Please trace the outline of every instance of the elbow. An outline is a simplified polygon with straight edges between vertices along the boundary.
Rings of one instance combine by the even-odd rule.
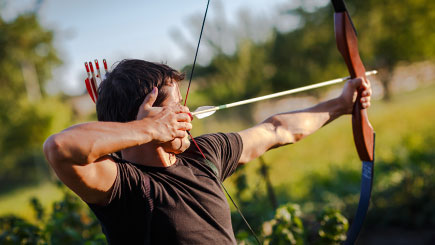
[[[53,166],[65,160],[67,158],[62,150],[62,144],[59,135],[56,135],[56,134],[51,136],[44,142],[43,147],[44,154],[48,162],[51,166]]]
[[[282,121],[280,116],[279,114],[271,117],[264,121],[264,123],[268,124],[269,130],[272,131],[276,138],[275,142],[277,142],[277,144],[271,147],[274,148],[295,143],[299,141],[305,137],[307,135],[303,132],[304,131],[290,126],[293,125]]]

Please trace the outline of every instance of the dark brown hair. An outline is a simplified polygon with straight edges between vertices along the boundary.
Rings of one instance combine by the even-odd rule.
[[[153,87],[157,87],[159,91],[158,96],[154,104],[156,106],[160,105],[166,98],[167,94],[163,92],[161,87],[173,79],[179,81],[184,80],[184,73],[181,73],[170,67],[164,64],[155,63],[142,60],[132,59],[125,59],[118,63],[114,69],[109,73],[100,85],[98,89],[98,99],[96,103],[97,116],[99,121],[109,121],[126,122],[135,120],[139,107],[147,95],[152,91]]]

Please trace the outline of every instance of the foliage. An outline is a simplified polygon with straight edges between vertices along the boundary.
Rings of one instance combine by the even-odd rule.
[[[346,240],[346,233],[349,227],[347,219],[337,210],[330,209],[326,209],[321,216],[319,216],[320,227],[318,233],[320,238],[317,244],[340,244]]]
[[[105,236],[101,232],[101,228],[95,216],[86,208],[87,211],[84,211],[82,201],[74,194],[69,191],[59,181],[58,186],[63,192],[63,199],[54,203],[52,207],[51,214],[47,217],[38,199],[33,197],[30,201],[31,205],[35,212],[37,224],[32,224],[16,216],[8,216],[0,217],[0,244],[84,244],[88,245],[99,244],[106,244]]]
[[[53,45],[54,32],[45,29],[40,25],[37,16],[31,12],[8,22],[3,21],[0,15],[0,125],[0,161],[2,166],[0,170],[0,192],[10,188],[35,182],[48,177],[48,169],[42,153],[42,143],[50,134],[61,129],[71,121],[71,109],[58,98],[47,96],[44,91],[44,85],[51,77],[51,70],[61,62]]]
[[[346,66],[337,49],[334,33],[333,9],[330,4],[314,8],[307,8],[302,3],[286,8],[281,11],[298,19],[301,24],[296,28],[284,33],[275,30],[269,38],[261,42],[254,42],[243,38],[238,40],[237,47],[234,53],[230,54],[223,52],[219,48],[215,48],[215,55],[207,66],[197,67],[195,75],[196,80],[194,84],[198,86],[195,90],[197,100],[195,106],[207,104],[222,104],[298,87],[330,78],[341,77],[348,74]],[[435,34],[434,24],[435,20],[435,2],[431,0],[413,1],[372,0],[368,1],[350,1],[346,1],[348,9],[357,30],[361,57],[368,69],[376,69],[380,71],[378,78],[382,81],[385,98],[390,99],[389,84],[394,67],[401,63],[435,59]],[[249,123],[252,107],[248,105],[238,111]],[[217,46],[211,39],[208,45]],[[311,94],[318,94],[318,91],[312,91]],[[185,71],[190,71],[190,67],[186,67]],[[220,29],[216,27],[210,29]]]
[[[383,83],[386,98],[390,96],[389,89],[389,83],[393,69],[399,62],[412,62],[424,60],[433,60],[435,56],[435,48],[432,44],[435,40],[433,23],[435,19],[434,9],[435,5],[434,1],[429,0],[417,1],[395,1],[389,0],[373,1],[346,1],[352,19],[359,34],[359,48],[362,59],[368,68],[374,68],[380,70],[379,76]],[[271,82],[275,89],[283,89],[287,87],[302,86],[304,82],[321,80],[322,77],[334,77],[345,74],[346,68],[336,48],[333,26],[333,11],[329,3],[327,6],[319,8],[314,11],[306,10],[303,6],[289,9],[288,14],[300,17],[303,24],[297,29],[287,33],[277,33],[276,40],[273,46],[272,61],[277,71]]]
[[[0,217],[0,243],[5,245],[10,244],[36,244],[34,245],[41,244],[46,244],[46,241],[44,237],[40,228],[18,217],[10,215],[12,216],[8,216]]]
[[[211,62],[207,67],[197,67],[196,70],[200,75],[195,82],[199,87],[196,88],[196,93],[201,98],[195,102],[197,103],[207,104],[211,103],[216,105],[249,98],[259,96],[261,92],[269,90],[266,81],[273,75],[274,71],[268,62],[269,44],[257,44],[249,40],[244,40],[239,43],[237,51],[232,55],[227,55],[222,53],[215,56]],[[247,109],[238,111],[247,119],[251,121],[251,115]]]
[[[293,204],[288,204],[282,206],[277,209],[274,219],[264,223],[263,226],[263,231],[265,240],[263,244],[299,244],[303,243],[304,227],[302,222],[301,215],[300,206]]]
[[[105,243],[105,238],[101,233],[99,224],[95,217],[90,212],[87,208],[87,212],[83,211],[81,200],[74,194],[69,191],[62,185],[62,188],[65,188],[63,200],[53,203],[53,210],[50,217],[46,223],[44,231],[48,234],[49,240],[52,244],[85,244],[83,243],[92,244],[101,244]]]
[[[379,173],[377,178],[381,179],[374,188],[377,188],[374,198],[377,207],[371,219],[375,221],[376,226],[384,226],[388,224],[392,224],[409,229],[422,229],[426,227],[435,227],[435,211],[433,207],[435,206],[435,178],[435,153],[432,147],[435,143],[435,139],[434,126],[427,128],[426,134],[419,134],[411,133],[403,138],[400,145],[393,149],[395,153],[393,158],[389,159],[383,159],[379,164]],[[374,217],[383,217],[376,222]]]
[[[362,238],[367,234],[392,232],[398,237],[404,234],[399,232],[403,230],[414,232],[418,236],[424,237],[423,231],[435,228],[435,192],[435,167],[435,157],[433,149],[435,142],[435,125],[433,121],[435,115],[433,94],[435,87],[433,86],[408,93],[403,93],[393,98],[394,103],[376,102],[370,112],[371,120],[377,132],[377,143],[373,192],[370,207],[361,234]],[[340,216],[346,217],[351,223],[357,207],[360,192],[361,164],[356,155],[352,140],[349,120],[339,121],[318,132],[316,137],[305,139],[301,142],[285,149],[279,149],[269,152],[263,157],[271,163],[272,182],[280,204],[289,203],[296,203],[301,206],[303,223],[305,228],[306,244],[330,244],[334,241],[324,241],[332,238],[338,242],[343,238],[345,222]],[[253,162],[245,165],[243,171],[248,176],[246,180],[248,187],[239,201],[241,207],[254,229],[260,229],[259,220],[263,221],[271,218],[267,192],[264,180],[259,183],[260,176],[254,176],[257,172],[259,162]],[[341,212],[336,217],[326,216],[317,221],[311,216],[326,207],[330,207]],[[239,218],[233,217],[235,232],[242,231],[248,235],[238,224]],[[318,222],[326,218],[328,226],[321,228]],[[328,236],[320,237],[319,233],[323,229]],[[230,189],[230,193],[237,192]]]
[[[274,219],[262,223],[262,230],[263,244],[319,244],[340,244],[345,241],[348,228],[348,220],[337,210],[326,208],[319,214],[317,222],[310,222],[310,217],[302,214],[299,205],[290,203],[288,203],[276,209]],[[251,235],[245,231],[241,231],[237,236],[239,244],[254,244],[254,242]]]

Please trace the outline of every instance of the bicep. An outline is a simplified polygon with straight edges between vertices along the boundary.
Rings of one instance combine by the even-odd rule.
[[[83,201],[95,204],[105,204],[108,200],[111,194],[113,184],[115,181],[117,174],[117,168],[116,164],[112,158],[108,156],[104,156],[91,163],[84,165],[73,164],[66,162],[59,162],[51,164],[59,179],[78,195],[80,196]]]

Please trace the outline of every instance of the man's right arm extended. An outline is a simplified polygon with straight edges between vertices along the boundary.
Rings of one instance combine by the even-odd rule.
[[[132,147],[144,144],[152,141],[163,142],[171,141],[175,138],[182,138],[186,136],[186,131],[191,129],[190,119],[187,108],[179,106],[161,107],[151,107],[157,95],[156,91],[150,94],[144,101],[139,110],[138,119],[127,123],[109,122],[93,122],[75,125],[57,134],[51,136],[44,142],[44,153],[49,163],[60,179],[86,202],[97,204],[105,204],[110,196],[112,186],[116,178],[117,172],[116,164],[108,154]]]

